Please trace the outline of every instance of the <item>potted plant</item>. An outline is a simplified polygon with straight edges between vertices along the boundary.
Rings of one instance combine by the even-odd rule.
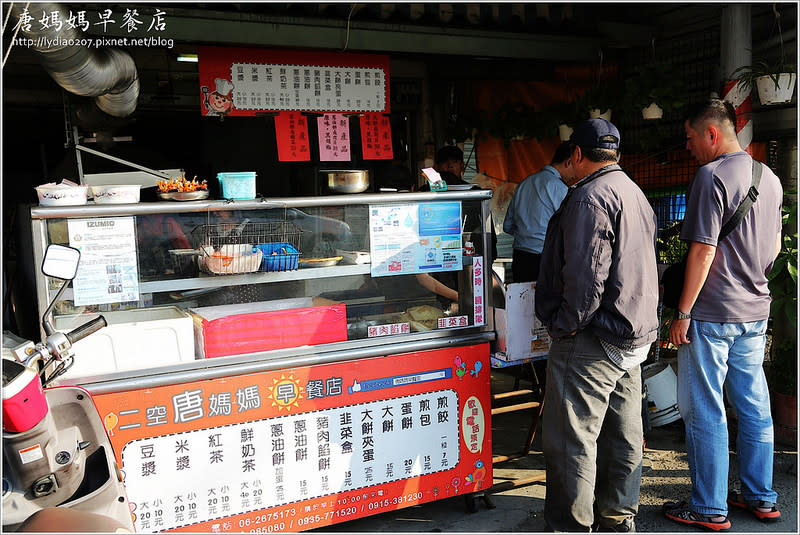
[[[731,73],[731,79],[737,81],[741,90],[748,94],[755,86],[761,105],[769,105],[789,102],[792,98],[796,81],[796,64],[787,62],[782,59],[776,61],[760,60],[750,65],[740,67]]]
[[[777,5],[773,5],[773,9],[780,46],[780,54],[779,59],[763,58],[750,65],[740,67],[732,73],[730,79],[737,79],[739,88],[747,94],[755,85],[761,105],[768,105],[788,102],[792,99],[796,78],[796,62],[787,61],[784,49],[780,18],[780,14],[777,9]]]
[[[610,121],[613,109],[617,100],[616,93],[607,86],[603,85],[593,85],[579,99],[578,105],[588,113],[588,118],[603,118]]]
[[[587,118],[587,114],[588,110],[584,110],[581,98],[574,98],[569,101],[561,101],[548,109],[546,114],[551,118],[546,122],[557,127],[559,136],[562,141],[568,141],[575,125]]]
[[[683,222],[674,222],[661,230],[656,241],[657,258],[659,279],[667,267],[679,261],[688,249],[687,243],[679,239],[679,235]],[[676,358],[678,348],[669,342],[669,330],[675,310],[664,305],[660,312],[659,320],[661,321],[659,339],[659,350],[663,358]],[[664,198],[663,191],[651,191],[646,194],[654,210],[658,211],[660,202]]]
[[[532,106],[519,102],[503,103],[495,112],[481,112],[480,128],[481,134],[503,139],[505,145],[509,147],[510,141],[518,141],[531,138],[543,139],[552,135],[552,130],[546,132],[543,124],[544,118]]]
[[[798,268],[797,247],[797,204],[795,203],[789,208],[784,207],[783,213],[784,233],[782,246],[769,275],[769,286],[772,297],[770,324],[772,333],[770,377],[776,435],[785,439],[792,443],[796,443],[797,426],[797,385],[796,381],[798,356],[797,351],[797,272]]]
[[[650,64],[625,80],[624,101],[635,110],[641,112],[644,119],[660,119],[665,112],[671,112],[683,106],[686,94],[685,85],[677,73],[668,66]]]

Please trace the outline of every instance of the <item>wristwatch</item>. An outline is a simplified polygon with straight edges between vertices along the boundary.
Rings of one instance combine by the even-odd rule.
[[[679,320],[690,319],[691,319],[691,314],[689,313],[684,313],[678,309],[676,307],[674,318]]]

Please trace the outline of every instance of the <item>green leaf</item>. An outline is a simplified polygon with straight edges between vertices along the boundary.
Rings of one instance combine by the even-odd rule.
[[[787,211],[786,211],[784,215],[786,219],[785,218],[784,224],[790,225],[791,227],[796,229],[797,215],[797,205],[796,203]],[[786,192],[789,194],[795,194],[796,196],[797,190],[790,192]]]
[[[746,91],[751,90],[755,85],[755,80],[762,76],[769,76],[777,88],[780,73],[796,73],[796,63],[784,61],[783,58],[774,59],[770,58],[769,60],[765,59],[757,60],[750,65],[741,66],[732,72],[728,79],[737,80],[741,88]]]
[[[779,255],[774,262],[773,266],[768,276],[768,280],[773,280],[782,272],[784,268],[787,264],[787,258],[783,255]]]

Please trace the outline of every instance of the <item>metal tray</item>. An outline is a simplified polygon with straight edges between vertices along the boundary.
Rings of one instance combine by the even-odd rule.
[[[195,190],[197,191],[183,192],[158,192],[158,197],[163,200],[184,201],[202,200],[208,198],[209,194],[209,190]]]
[[[320,258],[313,258],[315,259],[307,258],[300,258],[298,262],[300,268],[322,267],[326,267],[333,266],[337,264],[342,260],[342,256],[334,256],[336,257]]]
[[[473,189],[476,185],[471,183],[469,184],[448,184],[447,188],[448,190],[457,191],[465,191]]]

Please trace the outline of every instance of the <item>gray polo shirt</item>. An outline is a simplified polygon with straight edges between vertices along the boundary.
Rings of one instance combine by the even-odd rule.
[[[779,179],[767,166],[763,165],[758,199],[737,227],[718,244],[717,239],[721,228],[731,217],[751,186],[752,180],[752,158],[745,152],[736,152],[721,156],[698,169],[687,191],[687,207],[680,238],[686,241],[694,241],[718,247],[708,277],[691,312],[693,318],[702,321],[729,323],[760,321],[769,318],[770,300],[767,276],[771,269],[775,258],[777,236],[781,229],[781,207],[783,191]]]

